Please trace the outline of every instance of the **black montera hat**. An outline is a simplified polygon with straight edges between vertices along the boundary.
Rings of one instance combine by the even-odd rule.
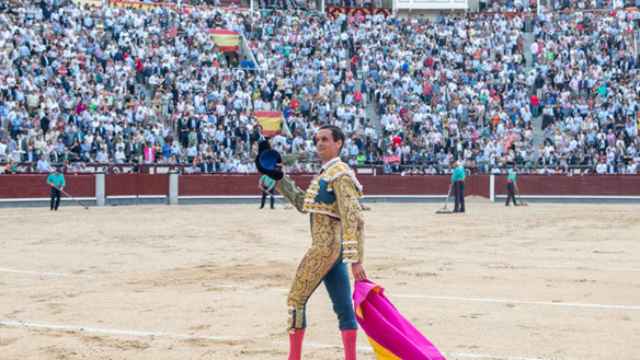
[[[275,150],[271,149],[269,142],[265,140],[259,143],[259,151],[258,155],[255,160],[256,167],[259,172],[268,176],[276,180],[282,179],[283,175],[282,171],[279,165],[283,164],[282,163],[282,158],[279,152]]]

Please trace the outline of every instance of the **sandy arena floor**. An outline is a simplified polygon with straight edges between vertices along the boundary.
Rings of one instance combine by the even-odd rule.
[[[55,214],[46,209],[0,209],[0,360],[49,359],[177,359],[286,359],[286,292],[298,262],[309,242],[307,217],[289,209],[258,210],[256,205],[212,206],[141,206],[94,208],[65,207]],[[640,352],[640,207],[632,205],[542,205],[514,208],[479,200],[470,200],[467,215],[435,215],[436,204],[374,204],[366,216],[366,269],[371,279],[383,285],[394,304],[446,354],[448,359],[541,360],[639,360]],[[325,290],[321,285],[308,306],[309,325],[304,350],[304,359],[342,359],[337,323]],[[374,359],[362,331],[359,337],[360,359]]]

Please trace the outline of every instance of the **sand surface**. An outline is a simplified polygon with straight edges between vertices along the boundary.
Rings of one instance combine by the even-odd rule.
[[[214,206],[139,206],[94,208],[64,207],[55,214],[46,209],[0,209],[0,360],[49,359],[149,359],[287,359],[286,293],[298,262],[309,243],[308,217],[288,209],[258,210],[256,205],[222,205]],[[435,215],[436,204],[371,204],[372,211],[366,212],[366,270],[371,279],[386,287],[387,295],[406,316],[451,359],[536,360],[640,360],[640,208],[636,205],[543,205],[515,208],[471,199],[466,215]],[[303,359],[342,359],[337,323],[324,287],[320,286],[308,304],[308,326]],[[359,359],[374,359],[368,344],[360,331]]]

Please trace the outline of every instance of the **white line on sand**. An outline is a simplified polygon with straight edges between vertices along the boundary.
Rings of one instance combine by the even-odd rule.
[[[55,272],[45,272],[25,270],[5,268],[0,268],[0,272],[9,273],[23,274],[28,275],[45,276],[50,277],[76,277],[89,278],[93,278],[92,276],[80,274],[63,273]]]
[[[596,268],[588,266],[580,265],[537,265],[533,264],[529,265],[519,264],[501,264],[461,262],[459,263],[463,265],[479,265],[492,270],[508,270],[521,271],[544,270],[568,270],[594,272],[640,272],[640,268],[623,268],[611,267],[613,268],[601,267]],[[450,262],[455,266],[458,262]]]
[[[580,271],[603,272],[640,272],[640,268],[594,268],[586,266],[577,265],[573,266],[549,265],[533,265],[529,266],[523,266],[521,267],[517,266],[512,269],[517,270],[573,270]],[[499,269],[499,267],[495,269]]]
[[[419,294],[392,294],[391,298],[425,299],[445,301],[479,302],[490,303],[518,304],[529,305],[555,306],[568,307],[586,308],[626,310],[640,310],[640,305],[599,304],[595,303],[556,302],[552,301],[536,301],[528,300],[506,299],[484,298],[449,296],[439,296]],[[229,285],[228,284],[212,286],[215,288],[238,290],[255,290],[257,287]],[[263,290],[267,289],[279,292],[288,292],[287,288],[260,288]]]
[[[535,301],[508,299],[476,298],[449,296],[436,296],[416,294],[394,294],[393,298],[410,298],[452,301],[481,302],[490,303],[522,304],[529,305],[541,305],[554,306],[573,307],[590,308],[609,309],[632,310],[640,310],[640,305],[626,305],[606,304],[584,303],[561,302]]]
[[[102,328],[98,328],[86,326],[49,324],[45,323],[10,320],[0,320],[0,327],[28,328],[55,331],[74,331],[110,335],[116,336],[145,337],[160,337],[184,340],[202,340],[225,341],[246,341],[256,339],[256,337],[248,338],[225,336],[208,336],[183,334],[155,331],[145,331]],[[518,356],[510,356],[492,355],[472,353],[445,353],[448,357],[491,360],[546,360],[541,358],[534,358]],[[305,342],[304,346],[318,349],[335,348],[343,348],[338,345],[332,345],[313,342]],[[372,353],[371,348],[359,346],[358,351],[364,353]],[[273,342],[273,346],[286,346],[286,342]]]
[[[496,360],[547,360],[547,359],[536,357],[510,356],[486,354],[462,352],[446,352],[442,353],[449,358],[462,358],[473,359]],[[306,341],[303,346],[318,349],[342,349],[342,346],[338,345],[332,345],[313,342]],[[359,346],[357,351],[360,353],[372,353],[372,348]],[[286,342],[274,342],[274,345],[279,346],[286,346]]]
[[[441,296],[418,294],[394,294],[393,298],[428,299],[432,300],[451,301],[476,302],[532,305],[555,306],[567,307],[586,308],[628,310],[640,310],[640,305],[599,304],[595,303],[581,303],[553,301],[538,301],[510,299],[482,298],[451,296]],[[42,276],[65,277],[74,277],[93,278],[88,275],[50,272],[42,272],[12,269],[4,268],[0,268],[0,272],[15,273]],[[241,286],[229,284],[212,285],[212,288],[244,290],[255,290],[257,287],[249,286]],[[289,289],[281,288],[271,288],[272,291],[285,292]]]
[[[160,337],[184,340],[201,340],[224,341],[238,341],[249,340],[249,338],[226,336],[210,336],[183,334],[155,331],[142,331],[121,329],[99,328],[88,326],[50,324],[46,323],[22,321],[10,320],[0,320],[0,327],[28,328],[55,331],[74,331],[110,335],[116,335],[138,337]]]
[[[466,353],[445,353],[446,356],[450,358],[465,358],[472,359],[495,360],[547,360],[547,359],[535,357],[536,358],[517,356],[505,356],[486,354]]]
[[[446,259],[439,262],[432,261],[432,265],[437,266],[456,266],[460,265],[465,266],[469,265],[476,266],[492,270],[530,271],[535,270],[568,270],[594,272],[640,272],[640,268],[626,267],[593,267],[579,264],[557,265],[535,264],[518,264],[492,263],[469,261],[450,259]],[[371,250],[368,254],[387,258],[390,255],[407,256],[403,252],[394,252],[390,250]],[[419,250],[414,249],[411,254],[415,256],[420,256]]]

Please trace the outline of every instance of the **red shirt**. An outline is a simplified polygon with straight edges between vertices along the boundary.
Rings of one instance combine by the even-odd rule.
[[[137,72],[142,72],[144,68],[144,67],[141,60],[138,57],[135,62],[135,67]]]
[[[536,95],[532,95],[530,99],[530,102],[532,106],[539,106],[540,103],[539,100]]]
[[[360,103],[362,100],[362,93],[358,90],[357,89],[354,93],[354,100],[358,103]]]
[[[294,97],[291,101],[290,105],[291,109],[295,111],[299,107],[299,103],[297,99],[295,98]]]
[[[433,67],[434,61],[432,57],[428,57],[425,61],[424,64],[425,66],[430,68]]]
[[[432,85],[428,82],[425,81],[423,84],[423,94],[426,96],[428,96],[432,94]]]

